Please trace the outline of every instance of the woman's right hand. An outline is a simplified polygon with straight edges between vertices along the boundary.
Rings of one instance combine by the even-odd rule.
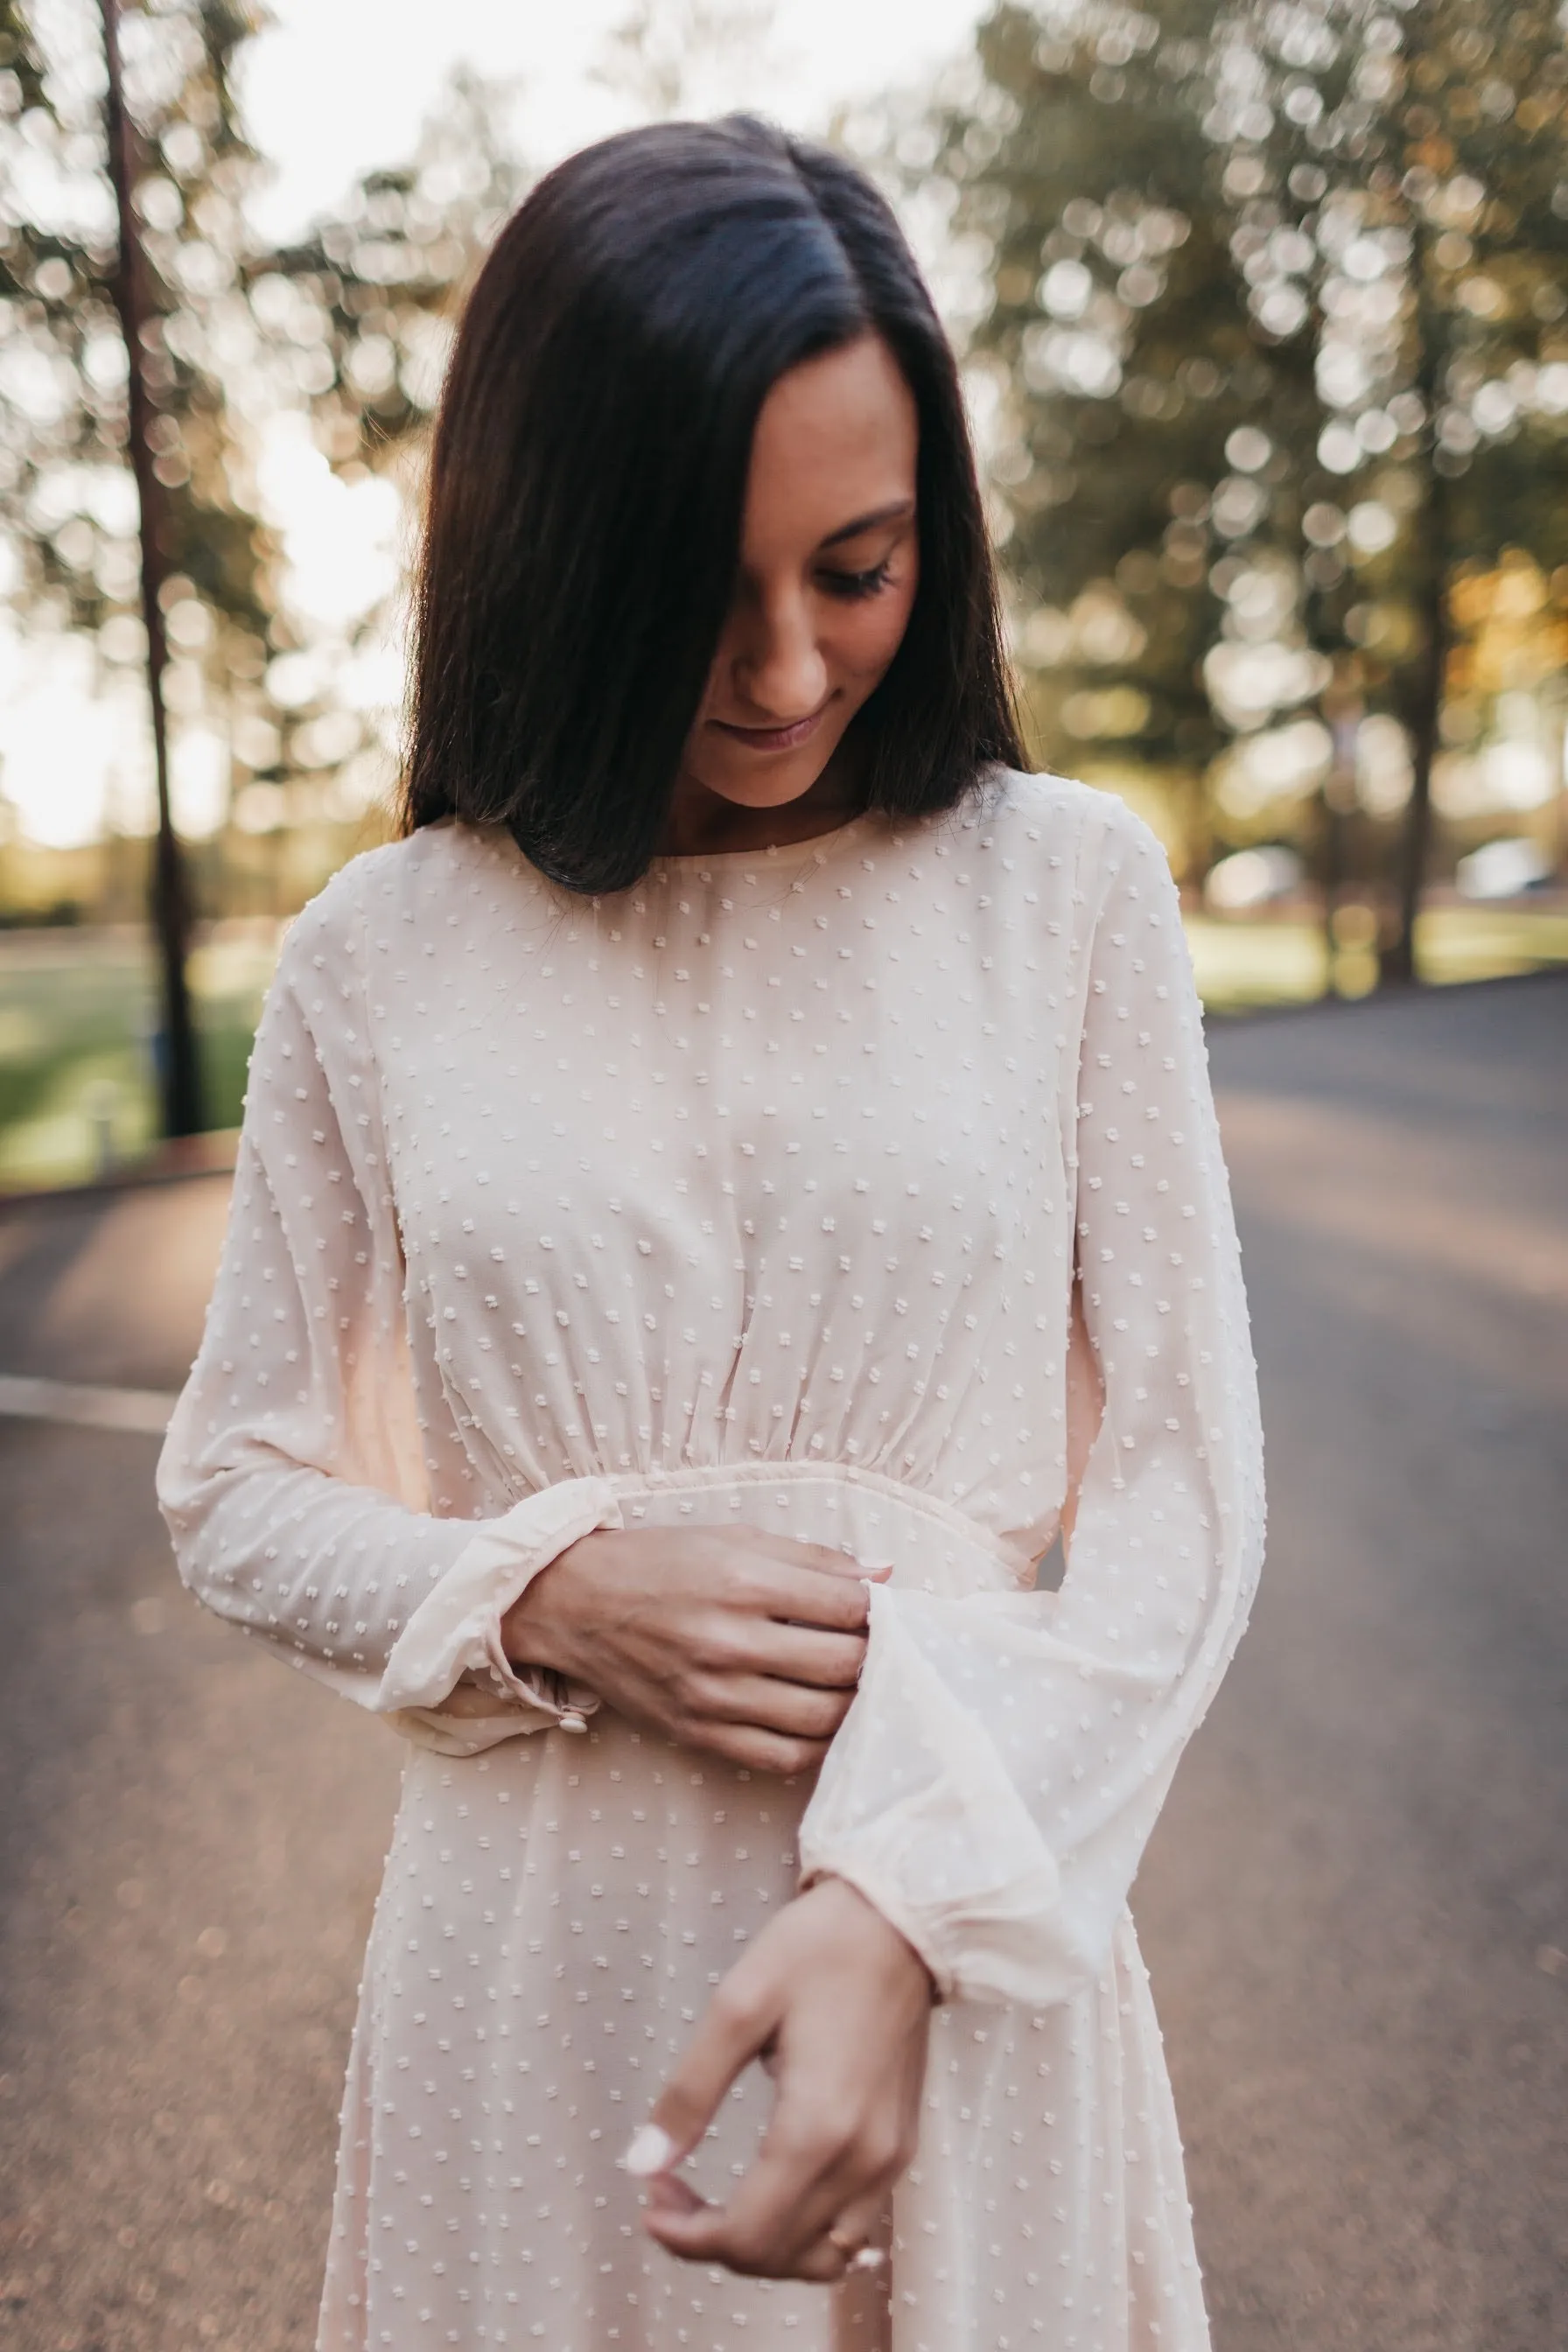
[[[520,1664],[549,1668],[589,1685],[616,1714],[685,1747],[707,1751],[742,1767],[786,1776],[816,1769],[849,1707],[864,1655],[868,1609],[865,1580],[887,1575],[830,1549],[755,1530],[610,1529],[580,1538],[535,1578],[501,1622],[505,1654]]]

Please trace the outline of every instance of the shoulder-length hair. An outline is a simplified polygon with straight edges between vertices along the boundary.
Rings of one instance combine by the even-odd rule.
[[[541,181],[505,226],[477,279],[458,331],[435,430],[416,610],[411,733],[401,816],[406,832],[447,816],[507,827],[533,866],[571,890],[598,893],[630,886],[656,856],[683,748],[697,716],[736,581],[751,444],[771,386],[795,365],[874,331],[892,352],[917,404],[920,580],[907,631],[889,671],[853,722],[862,806],[913,816],[953,806],[992,763],[1022,765],[992,562],[955,363],[918,268],[889,209],[866,178],[843,159],[744,116],[631,131],[579,152]]]

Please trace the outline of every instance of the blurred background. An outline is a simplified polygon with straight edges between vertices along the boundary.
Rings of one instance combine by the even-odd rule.
[[[1568,957],[1564,751],[1568,636],[1568,36],[1560,9],[1460,0],[996,6],[963,0],[582,0],[571,11],[463,0],[436,11],[411,0],[150,0],[121,14],[124,136],[111,135],[99,0],[3,0],[0,39],[0,1189],[71,1181],[144,1157],[163,1133],[234,1126],[256,1011],[283,922],[347,856],[384,834],[399,747],[404,589],[428,423],[460,294],[503,215],[561,152],[627,121],[751,103],[843,144],[875,173],[906,218],[964,358],[1037,760],[1126,795],[1158,828],[1184,887],[1202,990],[1217,1011],[1521,971]]]
[[[400,1765],[399,1743],[201,1612],[178,1588],[151,1488],[159,1436],[195,1347],[224,1224],[247,1052],[283,924],[343,859],[384,835],[399,737],[405,589],[426,434],[456,303],[505,212],[559,154],[618,124],[751,104],[845,145],[899,205],[962,352],[1036,759],[1126,796],[1156,825],[1183,886],[1241,1234],[1268,1435],[1269,1557],[1251,1630],[1178,1779],[1133,1894],[1175,2082],[1217,2352],[1561,2352],[1568,2329],[1568,15],[1552,0],[1091,0],[989,8],[963,0],[145,0],[121,9],[111,79],[102,0],[0,0],[0,2342],[21,2352],[296,2352],[313,2340],[343,2060]]]

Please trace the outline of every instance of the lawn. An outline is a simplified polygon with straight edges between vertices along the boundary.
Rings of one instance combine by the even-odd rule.
[[[155,963],[145,938],[132,929],[58,929],[0,934],[0,1190],[73,1182],[143,1157],[155,1140],[154,1064],[157,993]],[[218,925],[195,951],[191,968],[208,1123],[216,1129],[237,1125],[255,1021],[277,952],[275,924]]]
[[[1294,913],[1248,919],[1188,915],[1186,928],[1200,992],[1209,1012],[1229,1013],[1316,1001],[1324,994],[1328,962],[1324,937],[1319,920]],[[1416,938],[1417,965],[1423,979],[1434,985],[1500,977],[1568,961],[1568,903],[1558,898],[1535,903],[1471,904],[1456,899],[1431,904],[1419,920]],[[1377,967],[1368,937],[1344,929],[1333,961],[1337,993],[1363,996],[1376,987]],[[1365,910],[1357,907],[1346,912],[1363,917]]]
[[[0,1191],[77,1182],[145,1157],[155,1139],[154,1045],[157,975],[146,939],[134,929],[60,929],[0,933]],[[279,927],[268,921],[238,921],[214,926],[194,954],[191,975],[201,1042],[208,1124],[225,1129],[239,1123],[249,1042],[277,950]],[[1187,925],[1200,989],[1211,1012],[1225,1013],[1313,1001],[1323,992],[1326,959],[1321,929],[1305,919],[1224,919],[1194,915]],[[1436,905],[1425,915],[1417,941],[1423,974],[1435,982],[1481,979],[1568,961],[1568,907],[1560,902],[1533,906]],[[1376,981],[1369,949],[1353,940],[1336,952],[1336,979],[1342,993],[1363,994]]]

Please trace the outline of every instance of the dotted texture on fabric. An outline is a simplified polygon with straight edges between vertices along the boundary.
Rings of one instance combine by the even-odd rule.
[[[1174,2116],[1127,1894],[1173,1773],[1244,1627],[1263,1548],[1262,1440],[1235,1231],[1176,896],[1158,842],[1121,802],[1061,780],[998,775],[955,814],[897,826],[876,815],[778,850],[661,859],[632,891],[589,902],[552,890],[501,835],[446,824],[354,860],[291,926],[255,1047],[228,1235],[204,1340],[159,1467],[184,1579],[214,1609],[408,1736],[409,1766],[368,1953],[346,2092],[321,2352],[547,2346],[551,2352],[1194,2352],[1208,2344]],[[891,2202],[888,2275],[842,2291],[759,2283],[673,2263],[638,2231],[636,2189],[616,2162],[728,1965],[804,1881],[849,1878],[917,1945],[941,1983],[918,2157]],[[499,1621],[527,1579],[589,1526],[761,1526],[895,1565],[877,1593],[861,1691],[815,1786],[742,1774],[593,1714],[586,1738],[554,1729],[566,1693],[503,1657]],[[756,2147],[769,2086],[755,2070],[736,2087],[691,2176],[718,2196]],[[1061,1591],[1036,1591],[1032,1570],[1077,1489]]]

